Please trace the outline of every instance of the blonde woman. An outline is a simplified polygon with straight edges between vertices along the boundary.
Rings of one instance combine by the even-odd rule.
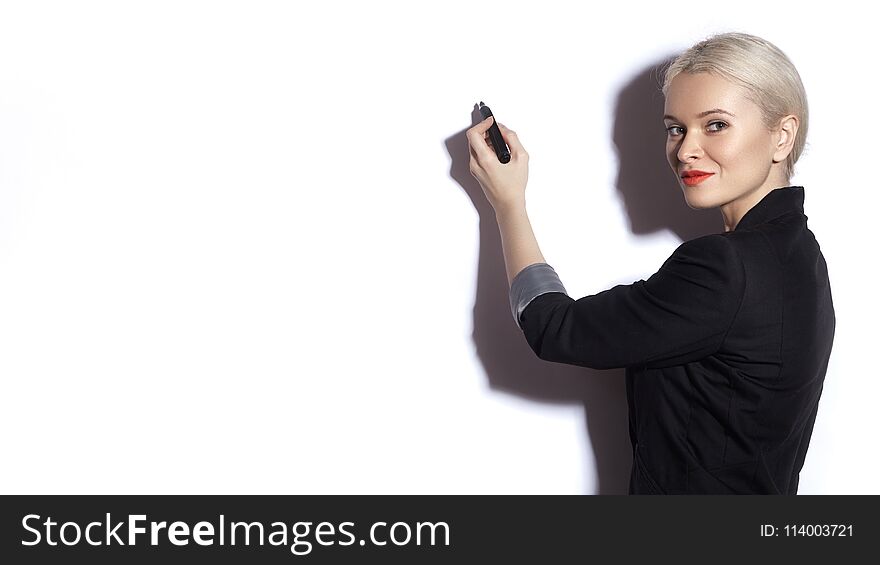
[[[833,342],[836,321],[825,259],[804,215],[805,187],[789,185],[794,166],[803,150],[808,126],[807,99],[799,74],[787,56],[769,41],[744,33],[723,33],[698,42],[666,67],[663,85],[667,159],[690,208],[719,208],[725,231],[684,241],[651,277],[573,300],[538,248],[524,205],[529,156],[515,132],[498,124],[513,156],[508,164],[500,164],[485,136],[491,117],[468,130],[472,171],[497,214],[510,288],[511,311],[527,342],[541,360],[601,369],[625,367],[633,463],[629,489],[631,494],[796,494],[814,423]]]

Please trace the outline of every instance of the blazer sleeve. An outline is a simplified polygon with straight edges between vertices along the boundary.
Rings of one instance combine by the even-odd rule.
[[[626,285],[621,284],[604,291],[575,300],[562,291],[552,289],[535,296],[522,309],[517,320],[529,345],[541,360],[601,369],[646,365],[660,367],[681,364],[702,358],[718,351],[739,309],[745,290],[745,271],[737,250],[728,238],[721,234],[711,234],[682,243],[651,277]]]

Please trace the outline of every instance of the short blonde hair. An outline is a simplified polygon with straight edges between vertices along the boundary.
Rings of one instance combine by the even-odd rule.
[[[790,180],[794,172],[794,166],[805,148],[809,117],[806,93],[799,74],[791,60],[775,45],[759,37],[744,33],[730,32],[715,35],[698,42],[681,54],[666,66],[661,90],[665,98],[673,78],[681,72],[694,73],[706,72],[713,73],[745,88],[747,98],[760,108],[764,125],[769,129],[779,125],[781,118],[789,114],[795,114],[799,119],[798,129],[792,149],[784,164],[785,176]]]

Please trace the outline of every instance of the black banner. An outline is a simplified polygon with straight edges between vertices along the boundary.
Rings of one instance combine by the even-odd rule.
[[[858,555],[874,555],[878,544],[877,496],[458,496],[348,495],[234,496],[137,496],[133,495],[57,496],[2,496],[2,562],[7,563],[218,563],[449,563],[461,558],[483,558],[515,563],[600,559],[626,562],[643,558],[674,558],[686,562],[781,559],[832,559],[846,564]]]

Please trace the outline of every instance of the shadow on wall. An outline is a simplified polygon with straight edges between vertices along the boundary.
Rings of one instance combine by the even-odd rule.
[[[465,130],[445,140],[452,164],[450,174],[464,189],[478,211],[480,218],[480,248],[473,337],[477,352],[493,389],[544,402],[583,404],[586,418],[585,425],[595,459],[592,464],[597,474],[595,494],[627,494],[632,460],[632,448],[629,441],[625,377],[625,369],[597,370],[541,361],[531,350],[511,316],[508,299],[509,288],[500,237],[494,213],[479,184],[469,171],[469,153]],[[665,131],[662,121],[664,102],[658,78],[666,61],[661,61],[638,75],[619,93],[615,110],[613,140],[619,155],[620,168],[616,184],[629,219],[631,232],[638,235],[669,229],[684,241],[724,230],[719,210],[694,210],[689,208],[665,156]],[[478,123],[483,118],[475,108],[471,123]]]

